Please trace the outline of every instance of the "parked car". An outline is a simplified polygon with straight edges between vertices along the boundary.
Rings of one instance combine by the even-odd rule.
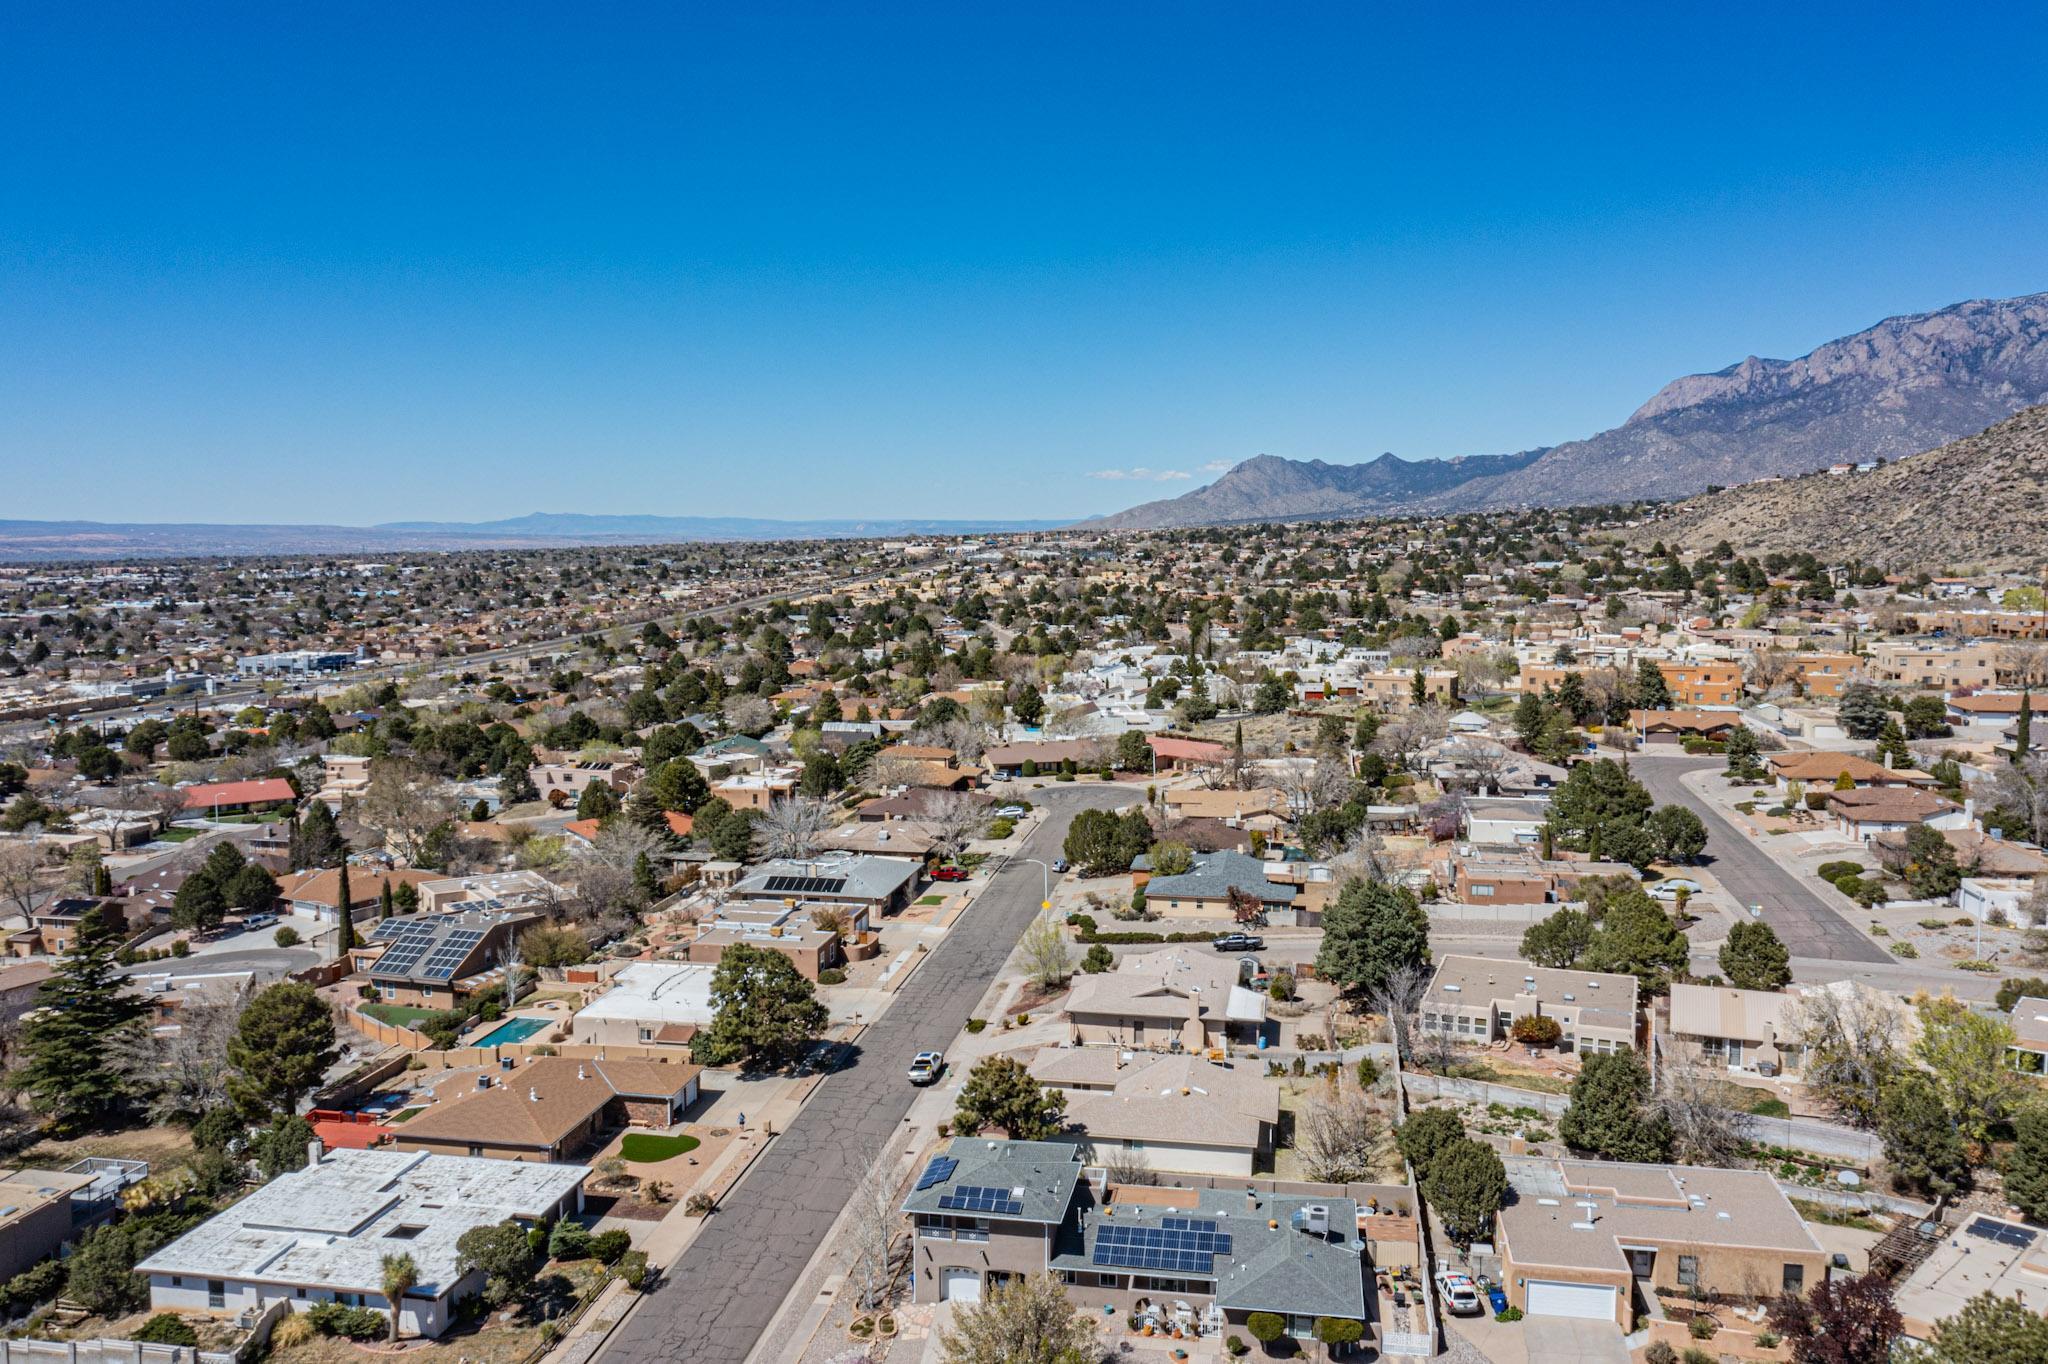
[[[256,930],[273,926],[279,922],[279,915],[269,912],[258,912],[244,917],[243,926],[246,930]]]
[[[993,817],[1015,820],[1025,817],[1028,812],[1025,807],[1013,804],[1000,807],[993,811]]]
[[[1439,1270],[1435,1276],[1436,1287],[1447,1311],[1460,1316],[1481,1315],[1484,1311],[1484,1305],[1475,1283],[1468,1275],[1457,1271]]]
[[[944,1072],[946,1064],[943,1054],[937,1051],[925,1051],[917,1054],[908,1070],[908,1078],[913,1085],[921,1086],[933,1084],[940,1079]]]
[[[946,882],[964,882],[970,879],[968,872],[956,866],[942,866],[932,870],[930,874],[932,880]]]
[[[1069,869],[1069,864],[1065,858],[1058,858],[1053,861],[1051,865],[1051,870],[1056,874],[1065,874]]]
[[[1263,938],[1256,935],[1240,933],[1230,933],[1212,940],[1212,947],[1219,952],[1255,952],[1263,949],[1265,945]]]

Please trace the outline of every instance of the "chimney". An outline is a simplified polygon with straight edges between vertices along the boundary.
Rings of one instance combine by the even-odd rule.
[[[323,1160],[324,1149],[323,1142],[316,1136],[307,1143],[307,1168],[317,1167]]]
[[[529,1102],[537,1103],[540,1099],[536,1088],[529,1087]]]
[[[584,1081],[588,1078],[585,1066],[579,1062],[577,1077],[578,1081]]]

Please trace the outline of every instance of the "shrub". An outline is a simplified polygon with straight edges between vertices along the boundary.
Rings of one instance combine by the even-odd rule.
[[[684,1204],[684,1211],[688,1216],[703,1217],[708,1215],[715,1210],[715,1201],[707,1194],[699,1190],[691,1194]]]
[[[1522,1309],[1510,1306],[1495,1314],[1496,1320],[1503,1323],[1509,1323],[1516,1322],[1522,1319],[1524,1315]]]
[[[1364,1327],[1362,1322],[1345,1318],[1317,1317],[1314,1327],[1315,1338],[1329,1346],[1356,1344],[1363,1338]]]
[[[1790,1116],[1790,1109],[1785,1101],[1777,1098],[1767,1098],[1752,1104],[1749,1111],[1756,1116],[1782,1118]]]
[[[317,1332],[305,1315],[297,1312],[292,1312],[275,1324],[270,1337],[269,1344],[273,1353],[296,1348],[313,1339]]]
[[[1833,882],[1845,875],[1860,875],[1864,869],[1861,863],[1845,860],[1836,860],[1821,864],[1816,873],[1824,880]]]
[[[52,1258],[42,1261],[7,1280],[0,1288],[0,1317],[23,1315],[33,1308],[56,1297],[64,1287],[68,1270],[63,1260]]]
[[[971,1017],[966,1024],[966,1031],[971,1034],[978,1034],[986,1028],[987,1024],[986,1020],[978,1017]]]
[[[1717,1364],[1716,1356],[1698,1347],[1691,1347],[1686,1350],[1681,1357],[1683,1364]]]
[[[1511,1029],[1511,1034],[1515,1040],[1529,1046],[1555,1047],[1563,1037],[1561,1025],[1555,1017],[1539,1015],[1526,1015],[1514,1019]]]
[[[615,1265],[632,1247],[629,1233],[622,1229],[611,1229],[590,1238],[589,1255],[604,1265]]]
[[[1276,1001],[1288,1001],[1294,999],[1296,992],[1295,978],[1292,972],[1284,969],[1273,974],[1269,986],[1269,996]]]
[[[300,933],[291,925],[284,925],[277,929],[274,935],[274,943],[279,948],[289,948],[298,945],[301,941]]]
[[[581,1224],[572,1220],[565,1219],[556,1224],[548,1238],[547,1251],[550,1258],[557,1260],[572,1260],[585,1258],[590,1255],[592,1238],[588,1230]]]
[[[1015,825],[1013,820],[1006,818],[998,818],[988,825],[985,835],[988,839],[995,840],[1007,839],[1013,834]]]
[[[131,1336],[132,1340],[164,1345],[194,1347],[199,1344],[199,1337],[191,1325],[173,1312],[158,1312]]]
[[[818,978],[818,985],[837,985],[844,984],[847,979],[847,974],[843,968],[828,968],[820,971]]]
[[[1919,955],[1916,948],[1912,943],[1900,941],[1892,944],[1890,949],[1894,955],[1906,959],[1915,959]]]
[[[618,1269],[620,1276],[631,1290],[638,1291],[646,1284],[649,1272],[648,1257],[644,1251],[632,1250],[625,1253],[619,1260]]]
[[[1273,1313],[1255,1312],[1249,1315],[1245,1323],[1247,1331],[1253,1338],[1263,1344],[1270,1345],[1285,1334],[1286,1323],[1284,1318]]]
[[[324,1335],[344,1337],[353,1340],[368,1340],[387,1333],[389,1325],[381,1314],[372,1309],[357,1307],[346,1307],[334,1302],[317,1303],[307,1311],[306,1316],[313,1329]]]
[[[1702,1314],[1692,1316],[1688,1324],[1689,1334],[1696,1340],[1709,1340],[1717,1333],[1718,1327],[1712,1318]]]
[[[1114,957],[1107,947],[1098,943],[1090,946],[1081,963],[1082,970],[1089,974],[1100,974],[1108,971],[1114,966]]]
[[[1676,1364],[1677,1352],[1668,1342],[1656,1341],[1649,1345],[1645,1352],[1645,1364]]]
[[[1361,1088],[1371,1090],[1377,1083],[1381,1075],[1380,1068],[1371,1056],[1360,1058],[1356,1070],[1357,1079]]]
[[[1225,1341],[1225,1349],[1233,1357],[1240,1357],[1249,1352],[1250,1347],[1243,1338],[1235,1334],[1231,1334]]]

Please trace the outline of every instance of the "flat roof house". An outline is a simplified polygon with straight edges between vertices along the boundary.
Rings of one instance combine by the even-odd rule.
[[[1502,1258],[1502,1279],[1510,1304],[1529,1314],[1607,1321],[1623,1332],[1632,1327],[1638,1297],[1668,1293],[1675,1301],[1698,1293],[1716,1301],[1753,1305],[1787,1292],[1801,1295],[1825,1277],[1828,1257],[1768,1171],[1600,1162],[1518,1160],[1509,1167],[1516,1197],[1499,1215],[1497,1248]]]
[[[587,1169],[580,1166],[511,1162],[386,1149],[318,1151],[304,1170],[285,1174],[142,1260],[135,1268],[149,1279],[152,1309],[233,1315],[282,1300],[300,1307],[330,1301],[370,1308],[388,1316],[394,1308],[382,1292],[381,1258],[398,1250],[413,1256],[420,1282],[399,1303],[400,1330],[437,1338],[451,1324],[456,1302],[482,1288],[481,1272],[460,1273],[456,1243],[464,1231],[512,1220],[527,1226],[579,1212]]]
[[[807,902],[814,904],[864,908],[876,916],[893,913],[906,906],[919,876],[921,864],[914,859],[860,854],[839,854],[800,860],[778,859],[757,864],[732,888],[729,899],[736,901]]]
[[[518,1161],[563,1162],[608,1130],[623,1125],[669,1127],[697,1100],[702,1067],[637,1060],[576,1060],[560,1057],[534,1058],[511,1072],[479,1074],[476,1088],[438,1102],[394,1130],[393,1149]]]
[[[71,1237],[75,1226],[73,1197],[93,1186],[93,1174],[37,1168],[22,1168],[0,1173],[0,1279],[10,1278],[53,1254]]]
[[[1419,1027],[1478,1045],[1507,1037],[1515,1018],[1539,1014],[1557,1019],[1562,1029],[1560,1049],[1603,1055],[1637,1046],[1638,982],[1634,975],[1539,967],[1513,960],[1450,955],[1441,959],[1421,1005]]]
[[[686,1046],[699,1028],[709,1025],[715,1012],[711,1004],[711,979],[716,968],[710,965],[637,962],[627,966],[612,980],[610,989],[575,1015],[572,1028],[577,1041],[597,1045]]]
[[[2012,1068],[2025,1074],[2040,1075],[2048,1072],[2048,1000],[2028,995],[2016,1001],[2008,1018],[2015,1038],[2007,1050],[2007,1062]]]
[[[1895,1304],[1904,1320],[1906,1337],[1923,1342],[1929,1341],[1936,1323],[1959,1314],[1972,1298],[1982,1295],[2016,1301],[2038,1313],[2048,1294],[2048,1242],[2040,1228],[1993,1215],[1968,1215],[1958,1222],[1920,1264],[1895,1287]]]
[[[1309,1339],[1318,1316],[1367,1322],[1365,1242],[1358,1237],[1358,1204],[1343,1197],[1278,1195],[1214,1189],[1110,1186],[1099,1193],[1083,1179],[1082,1150],[1077,1144],[956,1138],[924,1168],[902,1209],[913,1222],[913,1295],[916,1302],[977,1301],[993,1286],[1050,1269],[1081,1309],[1135,1314],[1168,1326],[1180,1324],[1214,1334],[1242,1324],[1253,1311],[1279,1314],[1297,1339]]]

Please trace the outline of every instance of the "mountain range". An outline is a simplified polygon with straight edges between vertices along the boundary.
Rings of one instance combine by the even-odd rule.
[[[899,519],[784,521],[752,518],[534,513],[521,517],[483,522],[398,522],[366,527],[284,524],[121,523],[0,520],[0,562],[226,555],[387,553],[516,548],[559,548],[587,545],[973,535],[1052,529],[1063,521],[951,521]]]
[[[1810,551],[1826,563],[1858,560],[1889,572],[2041,571],[2048,566],[2048,406],[2035,406],[1973,435],[1918,455],[1871,469],[1756,482],[1683,501],[1659,512],[1630,533],[1644,545],[1660,540],[1693,556],[1725,542],[1745,556]]]
[[[1537,505],[1577,505],[1680,497],[1765,477],[1803,474],[1835,464],[1915,454],[1982,429],[2028,406],[2048,400],[2048,293],[1968,302],[1926,313],[1894,317],[1789,361],[1751,357],[1714,373],[1681,377],[1664,386],[1619,426],[1584,439],[1512,454],[1409,461],[1387,453],[1368,463],[1348,465],[1260,456],[1242,462],[1206,487],[1083,523],[1090,528],[1147,529],[1294,519],[1327,519],[1407,512],[1455,512]]]

